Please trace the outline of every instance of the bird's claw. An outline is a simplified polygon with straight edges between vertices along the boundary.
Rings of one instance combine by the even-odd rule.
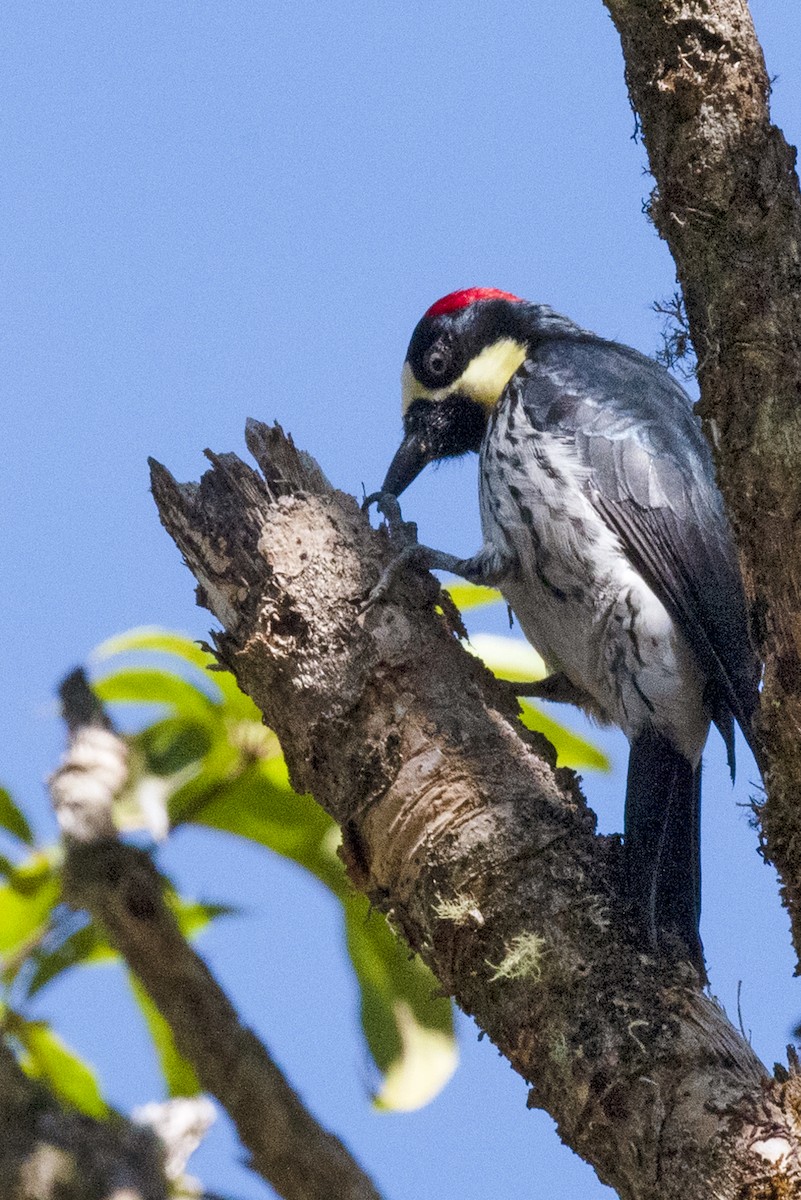
[[[415,522],[407,522],[403,520],[399,501],[393,493],[378,491],[367,496],[362,503],[362,512],[368,512],[370,507],[374,504],[385,519],[388,527],[391,544],[403,547],[416,544],[417,540],[417,526]]]
[[[380,513],[386,517],[388,521],[401,521],[401,512],[398,499],[393,493],[379,490],[366,496],[362,503],[362,511],[366,513],[374,503],[377,507]]]
[[[367,512],[374,503],[385,519],[388,529],[391,545],[400,551],[382,573],[378,582],[369,594],[359,610],[361,615],[383,600],[391,589],[400,571],[407,566],[412,564],[413,552],[418,549],[416,522],[404,522],[398,498],[392,493],[384,491],[377,491],[365,497],[362,506],[362,512]]]
[[[558,703],[566,703],[586,710],[590,700],[587,694],[575,685],[562,672],[554,672],[537,680],[515,681],[508,684],[520,697],[541,699]]]

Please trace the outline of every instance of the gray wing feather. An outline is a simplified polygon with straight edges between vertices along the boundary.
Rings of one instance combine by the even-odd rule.
[[[628,348],[587,335],[547,339],[539,344],[511,382],[534,426],[562,436],[573,445],[579,460],[588,470],[587,489],[592,503],[621,540],[625,552],[683,629],[707,676],[709,706],[726,743],[733,770],[733,715],[753,749],[752,720],[757,705],[760,668],[749,639],[746,602],[729,526],[715,479],[712,458],[688,396],[660,365]]]

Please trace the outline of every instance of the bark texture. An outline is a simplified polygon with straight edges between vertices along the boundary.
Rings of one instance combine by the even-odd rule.
[[[716,457],[719,479],[735,529],[752,610],[754,636],[766,665],[760,729],[768,797],[761,814],[765,851],[781,873],[797,954],[801,954],[801,560],[801,208],[794,151],[769,119],[770,82],[746,0],[604,0],[621,37],[627,82],[657,185],[650,212],[675,261],[699,363],[700,411]]]
[[[161,465],[152,462],[153,493],[163,521],[199,583],[198,596],[224,626],[216,639],[219,655],[279,733],[296,789],[311,792],[344,829],[344,856],[352,881],[386,912],[466,1012],[472,1013],[523,1078],[533,1082],[530,1103],[552,1113],[562,1137],[626,1200],[790,1196],[801,1181],[799,1080],[794,1071],[772,1080],[687,965],[654,962],[633,949],[615,884],[620,858],[618,840],[601,838],[571,772],[554,769],[552,748],[518,724],[515,704],[477,660],[463,651],[436,603],[437,586],[430,577],[407,576],[387,602],[361,614],[361,604],[391,554],[386,535],[372,530],[353,499],[332,491],[316,466],[276,429],[250,423],[247,438],[261,475],[232,455],[209,455],[214,467],[198,484],[178,485]]]

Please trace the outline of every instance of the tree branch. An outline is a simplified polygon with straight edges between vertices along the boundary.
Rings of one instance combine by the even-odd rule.
[[[243,1145],[250,1151],[252,1167],[287,1200],[380,1200],[378,1192],[338,1139],[321,1127],[303,1104],[257,1037],[242,1025],[233,1006],[199,955],[188,945],[163,897],[163,881],[148,854],[115,838],[110,803],[125,781],[126,745],[110,731],[105,715],[86,700],[87,686],[80,673],[73,673],[61,688],[66,720],[72,732],[71,747],[50,785],[67,850],[64,872],[65,897],[76,907],[87,909],[131,968],[170,1027],[179,1051],[192,1065],[204,1088],[216,1097],[231,1116]]]
[[[42,1200],[107,1200],[111,1195],[125,1196],[127,1200],[167,1200],[168,1184],[164,1173],[164,1149],[149,1129],[119,1120],[113,1123],[62,1110],[47,1090],[24,1075],[8,1047],[0,1041],[0,1195],[8,1197]]]
[[[714,1001],[702,995],[691,967],[656,963],[635,952],[626,936],[626,916],[615,885],[620,859],[618,840],[601,838],[571,772],[553,769],[553,751],[543,739],[522,729],[507,691],[457,641],[433,606],[438,591],[431,578],[404,577],[389,601],[359,616],[361,603],[389,557],[387,538],[371,529],[352,498],[331,491],[316,466],[279,431],[250,422],[247,438],[262,475],[231,455],[208,455],[214,465],[199,484],[178,485],[164,468],[152,462],[152,485],[161,518],[199,583],[199,599],[225,626],[216,639],[219,655],[279,735],[296,789],[310,792],[343,827],[345,858],[352,881],[386,912],[466,1011],[473,1014],[519,1073],[535,1083],[530,1101],[555,1116],[561,1137],[627,1200],[750,1197],[749,1185],[794,1187],[801,1179],[796,1074],[772,1081]]]
[[[801,198],[794,168],[795,152],[770,120],[768,75],[745,0],[604,0],[622,39],[627,81],[657,184],[650,208],[655,225],[674,256],[698,359],[702,398],[699,410],[715,454],[721,485],[735,528],[752,609],[754,633],[766,665],[760,734],[765,753],[768,802],[760,809],[765,850],[781,874],[797,953],[801,955],[801,770],[801,521]]]

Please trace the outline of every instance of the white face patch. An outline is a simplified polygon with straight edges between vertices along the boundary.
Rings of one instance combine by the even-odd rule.
[[[461,376],[446,387],[438,389],[425,388],[415,377],[408,362],[404,363],[401,379],[402,391],[402,412],[404,416],[415,399],[437,402],[457,393],[463,395],[479,404],[488,411],[493,411],[512,376],[527,358],[526,346],[512,338],[504,338],[486,347],[470,361]]]

